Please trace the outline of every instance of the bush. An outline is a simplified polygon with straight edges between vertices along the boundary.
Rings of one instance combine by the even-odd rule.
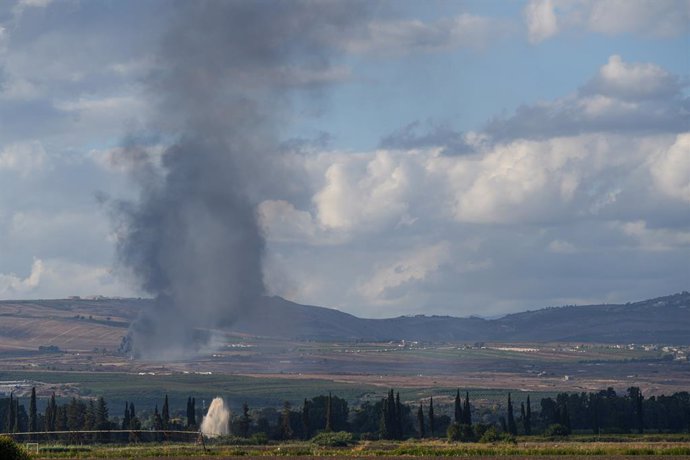
[[[266,433],[262,432],[257,432],[259,433],[254,433],[249,439],[251,444],[254,445],[264,445],[268,443],[268,437]]]
[[[352,443],[353,439],[351,433],[343,431],[339,432],[323,432],[318,434],[311,439],[311,442],[320,446],[329,447],[343,447],[347,446]]]
[[[486,429],[482,435],[479,440],[480,443],[490,443],[497,442],[499,439],[499,435],[495,427],[490,427]]]
[[[15,441],[8,437],[4,436],[0,436],[0,459],[7,460],[29,460],[29,456],[27,452],[16,443]]]
[[[564,425],[558,424],[553,424],[548,426],[544,432],[544,436],[554,437],[558,437],[567,436],[570,434],[568,429]]]
[[[516,439],[513,435],[504,432],[500,433],[497,431],[495,427],[491,426],[486,429],[479,440],[480,443],[495,443],[499,442],[513,444],[517,443]]]
[[[453,442],[471,442],[475,440],[475,435],[471,425],[454,423],[448,427],[447,433],[448,441]]]

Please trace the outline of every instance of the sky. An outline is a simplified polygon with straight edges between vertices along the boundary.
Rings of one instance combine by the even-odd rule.
[[[369,318],[421,314],[495,316],[527,309],[568,304],[623,303],[687,290],[690,283],[690,0],[382,1],[366,3],[365,12],[340,28],[317,36],[329,53],[323,66],[291,62],[276,70],[292,87],[276,101],[278,150],[270,157],[272,174],[279,172],[281,187],[268,187],[255,202],[255,215],[266,243],[261,266],[266,293],[301,303],[328,306]],[[127,149],[135,144],[163,164],[172,135],[160,126],[149,82],[159,68],[160,44],[179,2],[156,0],[5,0],[0,3],[0,299],[58,298],[75,295],[136,296],[151,295],[118,260],[116,249],[121,235],[108,202],[137,199],[140,184],[133,180]]]

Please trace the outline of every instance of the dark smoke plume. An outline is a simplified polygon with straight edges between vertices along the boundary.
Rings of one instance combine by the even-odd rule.
[[[362,5],[354,3],[279,1],[216,1],[174,2],[171,23],[162,40],[154,71],[146,81],[155,115],[150,126],[168,146],[159,165],[135,147],[127,149],[133,177],[140,190],[139,200],[119,204],[120,239],[118,246],[118,258],[139,280],[142,288],[156,297],[155,307],[145,311],[131,329],[127,344],[135,355],[150,359],[171,359],[194,351],[205,344],[204,330],[230,324],[247,309],[254,308],[264,292],[261,262],[264,244],[255,215],[255,205],[264,197],[281,192],[281,173],[271,162],[280,152],[279,129],[290,121],[290,98],[303,97],[328,84],[333,74],[329,57],[340,48],[339,42],[360,22]]]

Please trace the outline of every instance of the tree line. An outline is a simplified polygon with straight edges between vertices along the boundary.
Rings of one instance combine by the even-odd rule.
[[[229,429],[233,436],[245,438],[255,437],[278,440],[309,439],[318,433],[346,431],[355,434],[361,439],[381,439],[434,438],[446,436],[453,440],[468,441],[490,440],[503,436],[543,434],[564,436],[573,432],[598,434],[603,433],[690,432],[690,393],[682,392],[671,395],[645,398],[639,388],[631,387],[623,394],[617,394],[612,388],[592,393],[564,393],[541,399],[538,411],[533,411],[530,395],[517,408],[511,394],[507,395],[506,405],[491,411],[477,409],[471,404],[469,392],[455,391],[452,406],[435,407],[433,397],[414,405],[402,402],[399,393],[392,389],[380,400],[366,401],[351,411],[346,400],[330,393],[303,400],[301,406],[294,407],[287,401],[280,410],[270,407],[251,410],[247,403],[230,420]],[[36,393],[33,387],[27,410],[14,395],[0,400],[0,432],[11,433],[26,432],[138,430],[182,430],[197,431],[203,415],[192,396],[187,399],[186,411],[172,409],[166,394],[160,407],[156,404],[154,410],[137,411],[133,402],[126,402],[120,415],[111,416],[109,407],[104,398],[86,399],[71,398],[68,402],[58,403],[55,394],[46,400],[43,414],[38,411]],[[96,433],[92,438],[97,441],[107,441],[107,433]]]

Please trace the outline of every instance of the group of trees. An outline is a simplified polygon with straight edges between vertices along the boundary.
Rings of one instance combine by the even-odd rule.
[[[624,394],[618,395],[613,388],[591,393],[561,393],[554,399],[545,397],[541,402],[540,418],[544,426],[557,425],[566,433],[574,430],[595,433],[625,433],[650,431],[657,432],[690,432],[690,392],[681,392],[668,396],[644,398],[639,388],[631,386]]]
[[[346,400],[331,394],[305,399],[300,407],[294,408],[287,401],[281,409],[264,408],[252,411],[244,402],[241,412],[229,421],[232,435],[247,438],[258,435],[271,439],[309,439],[318,432],[345,431],[354,433],[365,439],[381,438],[395,440],[413,437],[435,437],[447,435],[453,440],[478,440],[486,434],[527,435],[538,433],[566,435],[573,431],[594,433],[663,432],[684,432],[690,430],[690,394],[684,392],[666,396],[645,398],[639,388],[631,387],[621,396],[611,388],[595,393],[562,393],[553,398],[543,398],[534,419],[529,395],[516,409],[512,395],[508,394],[507,405],[495,412],[474,413],[482,416],[481,423],[473,423],[473,412],[467,391],[463,399],[459,390],[455,394],[451,415],[439,414],[432,398],[419,404],[415,417],[411,406],[401,401],[400,394],[391,389],[384,398],[377,401],[367,401],[351,412]],[[198,413],[195,398],[187,398],[186,418],[179,410],[173,416],[166,394],[160,412],[157,404],[153,411],[136,412],[134,402],[125,402],[123,416],[110,417],[107,402],[102,398],[83,400],[75,398],[59,404],[54,394],[43,402],[44,412],[39,414],[35,389],[32,389],[28,412],[14,395],[0,400],[0,432],[106,431],[113,430],[198,430]],[[108,438],[104,433],[92,437],[101,441]]]
[[[103,397],[86,400],[72,398],[67,402],[58,405],[54,392],[45,403],[45,411],[39,414],[35,388],[32,388],[29,404],[28,414],[23,405],[19,404],[19,400],[12,395],[8,398],[0,399],[0,432],[8,433],[31,432],[88,431],[133,430],[142,430],[143,424],[137,414],[133,402],[126,402],[122,418],[110,418],[108,405]],[[191,429],[196,429],[196,416],[195,401],[192,397],[188,400],[187,423],[171,419],[169,411],[169,402],[166,394],[162,410],[159,414],[157,405],[149,419],[147,429],[162,430],[170,429],[181,430],[186,428]]]

